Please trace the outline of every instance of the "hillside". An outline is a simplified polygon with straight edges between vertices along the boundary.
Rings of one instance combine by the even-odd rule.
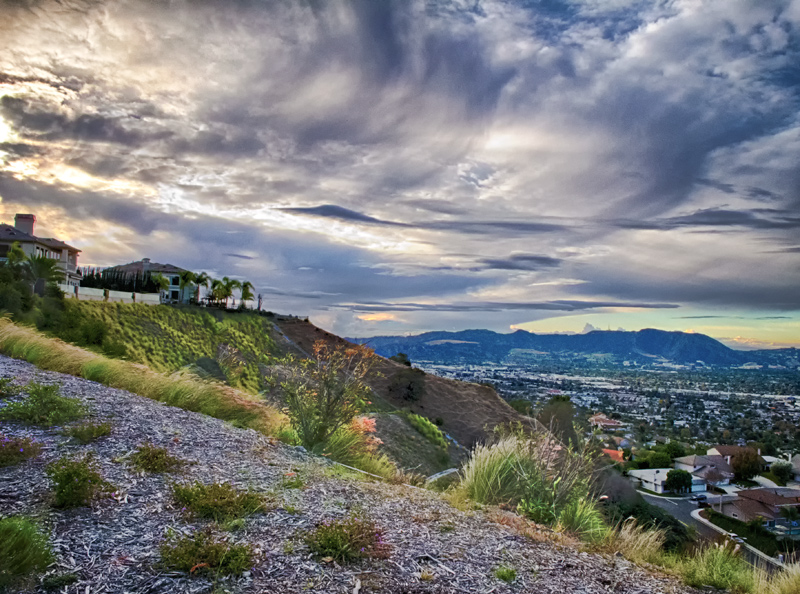
[[[381,336],[351,340],[371,346],[380,354],[388,357],[400,352],[406,353],[412,360],[422,360],[443,363],[467,363],[504,362],[508,357],[527,351],[537,355],[582,356],[601,355],[619,363],[624,360],[645,363],[662,360],[683,364],[701,362],[711,365],[737,365],[760,359],[759,353],[735,351],[710,337],[700,334],[647,329],[636,332],[618,331],[593,331],[586,334],[567,335],[551,334],[535,334],[520,330],[505,335],[487,330],[470,330],[458,332],[430,332],[414,336]]]
[[[0,469],[0,516],[23,514],[36,517],[53,546],[56,562],[43,575],[50,585],[60,581],[59,591],[71,594],[145,592],[152,594],[214,592],[293,594],[302,591],[322,593],[451,594],[467,592],[531,592],[546,593],[689,594],[697,592],[664,575],[640,569],[621,557],[582,553],[568,540],[497,512],[459,511],[430,491],[367,481],[255,432],[71,376],[41,371],[29,364],[0,356],[0,377],[11,377],[20,386],[30,380],[58,384],[64,396],[77,398],[91,408],[91,419],[111,423],[111,434],[85,446],[61,434],[59,426],[44,429],[3,421],[2,430],[9,437],[29,436],[42,445],[41,454],[28,462]],[[185,570],[167,569],[158,547],[204,529],[227,540],[229,545],[249,546],[253,554],[245,572],[235,577],[216,576],[200,565]],[[311,553],[304,538],[317,526],[355,513],[372,521],[383,538],[382,555],[348,566]],[[226,482],[266,498],[266,507],[232,524],[215,524],[192,515],[173,496],[171,483]],[[74,456],[92,452],[103,478],[113,484],[113,494],[97,499],[91,506],[65,510],[52,508],[52,481],[45,476],[45,465],[64,455]],[[178,472],[163,474],[143,472],[132,467],[132,453],[146,440],[187,462]],[[510,585],[493,575],[498,567],[512,568],[517,574]],[[40,580],[26,591],[45,592]],[[25,400],[24,393],[11,401]]]
[[[513,422],[532,424],[536,422],[516,412],[489,386],[447,379],[424,373],[424,393],[417,401],[410,401],[391,389],[394,379],[408,370],[406,366],[384,358],[380,360],[369,380],[370,386],[384,401],[397,408],[405,408],[433,420],[440,420],[442,429],[464,446],[470,447],[479,441],[483,441],[491,432],[492,428],[499,424]],[[307,321],[295,318],[278,318],[275,322],[280,331],[302,350],[309,352],[315,340],[324,340],[332,344],[346,344],[345,340],[319,328]],[[387,357],[385,351],[377,353]]]

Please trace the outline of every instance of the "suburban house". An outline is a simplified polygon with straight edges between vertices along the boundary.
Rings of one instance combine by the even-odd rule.
[[[800,522],[787,520],[783,515],[782,510],[789,508],[794,508],[800,510],[800,490],[789,488],[760,488],[739,491],[735,500],[722,504],[722,513],[732,518],[747,522],[761,518],[766,526],[778,532],[791,535],[800,534]]]
[[[169,280],[170,284],[167,290],[162,292],[162,301],[172,303],[187,302],[194,296],[195,286],[184,287],[182,295],[181,293],[180,280],[182,275],[186,270],[170,264],[163,264],[151,262],[150,258],[145,258],[139,261],[107,268],[104,271],[114,272],[133,277],[138,275],[143,277],[149,274],[160,274]]]
[[[16,214],[14,227],[0,222],[0,261],[6,261],[8,252],[13,244],[17,242],[28,257],[35,256],[44,256],[58,261],[58,266],[64,275],[63,283],[72,286],[79,286],[82,275],[77,266],[77,261],[80,250],[54,238],[44,238],[35,236],[34,231],[36,216],[32,214]]]
[[[662,468],[660,469],[643,469],[629,470],[628,475],[640,482],[642,488],[661,494],[667,492],[664,486],[668,474],[671,468]],[[691,493],[706,492],[706,482],[701,478],[693,475]]]
[[[674,459],[674,468],[684,470],[695,476],[705,480],[707,484],[718,485],[728,485],[734,477],[734,473],[733,469],[723,456],[717,455],[708,455],[704,456],[696,455],[691,455]]]
[[[761,451],[759,448],[757,451],[745,446],[723,445],[718,445],[710,448],[706,451],[708,456],[722,456],[728,464],[732,466],[732,460],[735,456],[748,450],[755,451],[758,455],[762,471],[768,471],[769,466],[765,460],[761,456]]]
[[[599,413],[589,418],[589,422],[591,426],[606,431],[612,431],[621,429],[626,425],[618,420],[610,419],[605,414]]]

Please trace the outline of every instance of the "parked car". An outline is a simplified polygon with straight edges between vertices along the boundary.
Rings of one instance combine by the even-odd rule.
[[[707,495],[703,494],[696,494],[698,495],[694,495],[689,499],[692,501],[698,502],[702,502],[707,500]]]

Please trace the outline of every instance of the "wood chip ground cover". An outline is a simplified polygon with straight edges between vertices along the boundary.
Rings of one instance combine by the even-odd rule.
[[[59,426],[45,429],[7,422],[0,424],[3,434],[32,437],[43,446],[37,459],[0,470],[0,516],[23,514],[36,516],[50,533],[57,562],[47,573],[74,573],[79,580],[59,591],[73,593],[196,593],[218,591],[279,594],[299,592],[425,594],[534,592],[538,594],[689,594],[696,591],[667,576],[649,572],[619,558],[584,553],[549,542],[535,542],[489,520],[484,512],[460,512],[431,491],[335,477],[329,463],[249,430],[238,429],[221,421],[70,376],[42,371],[29,364],[0,356],[0,377],[10,377],[21,386],[31,380],[60,384],[63,395],[80,399],[89,406],[93,420],[112,423],[111,434],[84,446],[61,434]],[[159,548],[168,532],[187,535],[208,525],[189,516],[172,502],[172,481],[225,482],[272,497],[276,505],[245,520],[243,528],[231,533],[232,541],[251,543],[258,559],[248,572],[214,582],[213,576],[195,576],[159,568]],[[341,518],[353,513],[362,513],[380,525],[392,550],[391,557],[343,566],[314,559],[303,543],[303,535],[324,519]],[[79,454],[93,451],[103,476],[119,490],[88,508],[53,510],[45,465],[66,454]],[[127,456],[146,440],[191,463],[177,476],[141,473],[126,463]],[[493,574],[498,566],[514,567],[518,577],[508,585]],[[303,476],[304,489],[283,489],[280,484],[293,473]]]

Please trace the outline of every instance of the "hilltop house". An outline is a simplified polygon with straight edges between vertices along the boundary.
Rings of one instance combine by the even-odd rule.
[[[150,258],[143,258],[142,260],[122,265],[113,266],[105,269],[104,271],[115,272],[132,277],[139,276],[143,277],[148,274],[160,274],[167,278],[170,284],[167,290],[162,292],[162,301],[171,303],[188,302],[194,295],[194,287],[184,287],[182,294],[180,284],[181,276],[186,270],[170,264],[163,264],[151,262]]]
[[[54,238],[42,238],[34,235],[34,228],[36,221],[36,216],[32,214],[16,214],[14,227],[0,222],[0,261],[6,261],[8,252],[13,244],[17,241],[28,257],[35,256],[44,256],[58,261],[58,266],[64,276],[63,282],[68,285],[79,286],[82,275],[77,266],[77,260],[80,250]]]
[[[786,534],[800,534],[800,523],[790,521],[783,517],[782,510],[788,508],[795,508],[800,510],[800,490],[789,488],[760,488],[739,491],[735,500],[722,504],[722,513],[732,518],[747,522],[760,518],[763,520],[765,526]]]
[[[679,457],[674,460],[674,468],[687,471],[694,476],[700,478],[713,485],[728,485],[734,476],[734,471],[730,465],[723,456],[717,455],[708,455],[704,456],[694,455]]]

